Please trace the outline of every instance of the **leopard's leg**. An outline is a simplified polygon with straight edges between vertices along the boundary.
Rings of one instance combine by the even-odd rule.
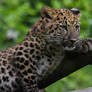
[[[31,76],[30,74],[30,77],[28,77],[24,78],[24,92],[47,92],[43,89],[39,89],[38,86],[37,80],[38,78],[36,74],[34,72]]]
[[[23,83],[23,88],[24,92],[37,92],[38,89],[37,80],[38,82],[37,69],[36,63],[34,66],[32,61],[34,60],[28,62],[31,62],[29,64],[25,65],[26,59],[24,62],[20,62],[21,58],[22,57],[24,56],[19,57],[21,56],[16,56],[15,55],[14,60],[13,66],[15,67],[16,71],[18,71],[18,75],[20,76]],[[17,59],[18,57],[18,61]],[[35,60],[34,62],[36,62]]]
[[[39,89],[38,87],[34,86],[35,87],[28,85],[30,84],[26,84],[26,89],[25,87],[24,92],[47,92],[43,89]]]
[[[36,74],[32,73],[32,74],[29,75],[31,76],[24,76],[23,79],[24,91],[25,92],[37,92],[38,90],[37,82],[37,78]]]

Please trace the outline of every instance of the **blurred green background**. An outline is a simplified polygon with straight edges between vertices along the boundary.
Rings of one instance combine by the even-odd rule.
[[[80,9],[80,10],[82,14],[80,21],[81,23],[81,37],[84,38],[88,37],[92,37],[92,31],[91,33],[92,25],[92,0],[0,0],[0,50],[4,50],[4,49],[14,45],[18,43],[23,40],[23,39],[25,35],[31,27],[40,17],[40,9],[44,6],[49,6],[53,8],[66,8],[70,9],[75,7],[76,8]],[[66,92],[66,91],[78,89],[87,87],[92,86],[92,81],[91,83],[92,77],[92,71],[91,73],[92,66],[87,66],[63,79],[53,84],[47,88],[45,89],[49,92]]]

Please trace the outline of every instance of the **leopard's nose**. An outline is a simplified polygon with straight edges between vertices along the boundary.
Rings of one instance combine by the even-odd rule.
[[[68,38],[73,44],[77,39],[75,37],[69,36]]]

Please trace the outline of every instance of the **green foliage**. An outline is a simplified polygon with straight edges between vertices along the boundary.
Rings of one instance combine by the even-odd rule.
[[[67,8],[69,9],[74,7],[80,9],[80,10],[82,14],[80,21],[81,23],[81,37],[83,38],[88,37],[92,37],[92,31],[91,33],[92,23],[92,7],[91,9],[92,1],[90,0],[0,0],[0,50],[2,50],[8,47],[16,44],[23,40],[24,37],[27,32],[28,32],[29,28],[31,28],[32,24],[33,24],[39,19],[40,15],[40,9],[44,6],[49,6],[53,8]],[[91,77],[92,75],[91,68],[92,67],[88,66],[74,73],[66,78],[63,79],[50,86],[47,88],[45,89],[49,92],[61,92],[59,91],[66,92],[68,90],[73,90],[85,87],[91,86]],[[19,34],[15,41],[15,39],[9,39],[7,36],[7,32],[11,30],[14,30]]]

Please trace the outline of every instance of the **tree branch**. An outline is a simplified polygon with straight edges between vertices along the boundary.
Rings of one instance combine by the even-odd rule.
[[[43,77],[45,78],[40,81],[39,81],[38,85],[39,83],[39,88],[44,88],[57,81],[58,80],[63,78],[74,72],[83,67],[89,64],[92,64],[91,61],[91,59],[92,57],[87,54],[89,53],[83,54],[84,53],[70,52],[66,52],[66,56],[65,57],[58,68],[51,74],[49,74],[47,78]]]

